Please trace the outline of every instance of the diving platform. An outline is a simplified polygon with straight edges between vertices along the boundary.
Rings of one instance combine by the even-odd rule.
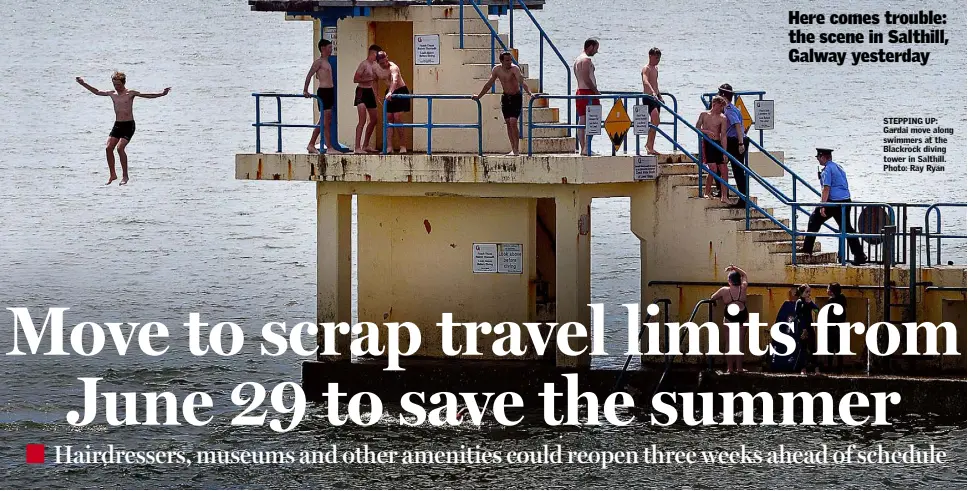
[[[827,300],[819,287],[836,281],[844,286],[849,322],[911,321],[954,322],[962,356],[923,361],[929,372],[965,372],[968,269],[947,265],[943,240],[967,240],[941,227],[941,213],[964,213],[965,203],[851,203],[840,206],[859,230],[850,235],[829,225],[818,233],[806,232],[809,215],[821,199],[815,176],[803,178],[786,165],[784,153],[751,136],[752,152],[730,162],[745,170],[747,189],[755,185],[740,208],[700,197],[700,188],[710,170],[695,153],[700,141],[712,142],[679,113],[677,96],[663,93],[666,104],[636,92],[573,96],[571,66],[531,11],[545,2],[532,0],[471,1],[331,0],[249,0],[253,10],[284,12],[286,19],[313,22],[313,35],[304,50],[326,38],[336,46],[331,58],[335,95],[331,131],[334,153],[307,154],[305,139],[294,142],[289,129],[319,127],[320,101],[311,102],[298,93],[256,92],[255,149],[235,155],[235,179],[246,181],[290,181],[315,186],[317,234],[317,322],[352,322],[353,275],[357,276],[356,311],[359,322],[408,321],[419,325],[423,342],[415,357],[440,359],[440,313],[451,312],[456,322],[576,322],[591,326],[591,245],[596,223],[591,201],[601,198],[627,197],[629,232],[637,239],[641,305],[665,299],[667,321],[685,321],[725,281],[723,269],[733,263],[749,272],[748,309],[771,323],[794,284],[815,284],[819,304]],[[390,123],[381,108],[373,137],[377,153],[353,153],[357,119],[353,75],[371,43],[386,47],[411,92],[412,106],[399,123]],[[519,121],[520,155],[508,156],[510,138],[502,113],[502,85],[476,99],[499,55],[510,52],[536,97],[525,97]],[[576,153],[577,97],[600,98],[604,106],[624,107],[626,127],[595,138],[616,141],[613,155],[582,156]],[[660,144],[674,151],[648,157],[628,117],[649,98],[661,108],[661,124],[646,123]],[[478,359],[496,363],[535,363],[566,369],[590,369],[591,358],[558,352],[541,359],[529,354],[511,359],[486,352]],[[527,64],[514,45],[514,31],[499,33],[501,18],[537,27],[541,41],[537,60]],[[314,361],[304,373],[318,378],[329,371],[319,363],[349,362],[350,335],[338,335],[339,358]],[[871,262],[860,266],[846,265],[846,239],[862,239]],[[549,77],[565,77],[567,94],[541,93]],[[299,124],[283,120],[282,105],[303,104]],[[695,322],[722,321],[722,306],[701,312]],[[385,141],[394,128],[409,153],[398,154]],[[809,234],[828,238],[810,251],[801,250]],[[714,175],[737,197],[738,183]],[[477,345],[487,348],[497,336],[480,334]],[[764,91],[737,91],[737,95],[763,99]],[[706,361],[688,358],[676,362],[689,367]],[[572,349],[588,345],[587,338],[573,338]],[[848,361],[857,368],[868,361],[860,357]],[[279,213],[279,221],[306,219]],[[445,360],[458,366],[467,360]]]

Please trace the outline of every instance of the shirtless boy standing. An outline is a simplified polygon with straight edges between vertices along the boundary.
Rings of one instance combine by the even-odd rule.
[[[370,141],[375,129],[377,117],[377,102],[373,85],[377,81],[380,68],[376,61],[376,56],[383,49],[377,45],[370,45],[367,58],[361,62],[354,75],[354,81],[357,85],[355,95],[354,104],[357,108],[359,121],[356,130],[356,138],[354,143],[355,153],[377,153],[376,149],[370,147]],[[365,138],[363,135],[365,130]]]
[[[318,85],[316,94],[320,100],[321,117],[323,121],[323,135],[327,154],[333,154],[340,153],[333,145],[331,141],[331,130],[332,112],[335,102],[335,97],[332,73],[332,67],[328,59],[332,53],[332,42],[322,38],[317,45],[321,55],[312,64],[306,77],[304,85],[303,95],[308,98],[313,96],[308,90],[314,74]],[[315,145],[320,133],[318,125],[314,128],[307,150],[311,154],[318,154],[319,152]]]
[[[657,66],[661,57],[661,51],[657,48],[653,47],[649,52],[649,62],[641,71],[641,76],[643,84],[643,93],[652,95],[659,101],[665,103],[659,90],[658,81],[658,70]],[[646,103],[649,109],[651,124],[655,126],[659,125],[659,104],[652,100],[647,99]],[[648,154],[653,155],[659,154],[654,149],[654,143],[656,132],[654,128],[650,128],[647,139],[646,150]]]
[[[170,86],[159,93],[141,93],[135,90],[125,89],[126,75],[121,72],[113,72],[112,81],[115,91],[101,91],[88,84],[80,77],[76,77],[77,82],[91,92],[99,96],[111,96],[116,116],[116,121],[110,133],[106,143],[106,157],[110,175],[106,185],[117,179],[115,167],[114,151],[116,147],[122,170],[122,179],[119,185],[126,185],[129,180],[127,161],[126,148],[135,131],[135,123],[133,115],[133,103],[134,97],[155,98],[167,95],[170,91]]]
[[[390,61],[386,52],[380,51],[375,59],[383,71],[384,77],[389,83],[384,102],[386,109],[388,122],[396,124],[402,123],[402,113],[411,111],[411,98],[391,98],[391,94],[404,95],[410,94],[399,67],[396,63]],[[395,141],[400,140],[399,154],[408,153],[403,140],[404,136],[403,128],[391,127],[388,136],[390,140],[387,147],[391,154],[395,146]]]
[[[695,127],[725,149],[727,142],[726,132],[728,127],[728,122],[723,112],[727,102],[722,96],[715,96],[712,100],[711,109],[700,114]],[[725,181],[720,184],[720,201],[727,204],[727,189],[725,183],[729,179],[727,158],[720,149],[716,148],[703,138],[703,157],[710,170],[710,174],[706,178],[703,198],[712,199],[711,187],[714,180],[712,173],[719,175]]]
[[[524,80],[523,75],[519,67],[512,62],[512,56],[510,52],[503,52],[500,56],[500,65],[494,66],[490,77],[479,94],[473,96],[473,100],[479,100],[492,86],[497,78],[501,81],[503,90],[501,101],[502,113],[506,121],[508,136],[511,148],[509,155],[518,155],[519,151],[520,138],[518,124],[523,104],[522,88],[529,96],[534,97]]]
[[[591,58],[599,51],[599,42],[594,39],[587,39],[584,44],[584,51],[576,58],[573,68],[578,84],[577,95],[593,95],[600,94],[594,74],[595,68]],[[576,104],[578,124],[584,126],[587,105],[600,105],[599,99],[577,99]],[[577,130],[579,153],[591,155],[591,148],[585,148],[586,144],[585,132],[583,128]]]

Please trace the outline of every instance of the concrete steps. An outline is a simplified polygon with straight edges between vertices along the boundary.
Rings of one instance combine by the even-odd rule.
[[[563,153],[575,153],[575,138],[571,137],[547,137],[545,138],[535,138],[532,148],[533,153],[552,153],[556,154]],[[528,142],[527,138],[521,138],[521,151],[526,153]]]
[[[790,241],[790,236],[786,231],[780,230],[758,230],[756,231],[751,231],[745,232],[753,234],[753,242],[771,242]],[[802,243],[806,238],[802,236],[797,236],[797,243]]]
[[[481,87],[490,78],[493,67],[490,63],[466,63],[462,64],[463,70],[462,76],[481,81]],[[528,74],[528,64],[520,64],[519,66],[523,75],[527,80]],[[496,81],[495,83],[500,86],[500,82]]]
[[[746,214],[745,208],[716,208],[715,212],[724,219],[733,220],[745,220]],[[751,208],[750,213],[750,219],[766,218],[766,215],[759,211]],[[773,215],[773,208],[765,208],[765,210],[768,214]]]
[[[792,246],[791,241],[787,240],[786,241],[766,242],[769,252],[775,254],[785,254],[790,255]],[[821,251],[821,244],[817,241],[813,247],[813,252],[817,253]],[[798,242],[797,247],[802,249],[802,242]],[[789,240],[789,235],[786,236]]]
[[[470,34],[486,35],[488,37],[487,46],[490,47],[490,31],[483,21],[476,14],[472,17],[465,16],[464,22],[465,48],[467,47],[467,35]],[[438,19],[435,23],[436,33],[440,33],[441,35],[456,34],[458,39],[455,47],[459,47],[459,42],[461,23],[457,17],[452,19]],[[499,32],[498,27],[497,19],[488,21],[495,32]],[[507,40],[504,45],[508,45]]]
[[[489,46],[486,48],[473,48],[457,49],[461,54],[463,63],[468,64],[492,64],[491,51]],[[500,64],[499,57],[503,50],[496,44],[494,51],[493,60],[494,64]],[[515,60],[521,61],[517,49],[510,49],[511,53]],[[466,46],[466,38],[465,43]]]
[[[538,123],[555,123],[559,122],[559,108],[535,108],[533,111],[534,121]],[[529,121],[529,111],[524,110],[521,117],[526,125]]]
[[[486,50],[491,48],[491,34],[488,32],[484,34],[474,33],[469,35],[465,30],[464,39],[464,49],[484,49]],[[460,36],[459,31],[456,33],[441,33],[446,38],[450,38],[452,49],[460,49]],[[507,34],[499,34],[499,37],[503,42],[505,46],[509,45],[509,38]],[[495,50],[501,50],[500,44],[495,40]]]

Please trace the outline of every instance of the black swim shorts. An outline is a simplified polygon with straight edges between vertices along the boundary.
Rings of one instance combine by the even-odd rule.
[[[521,114],[523,102],[523,94],[519,92],[516,94],[503,94],[501,98],[501,103],[502,113],[505,119],[514,118],[519,118]]]
[[[372,88],[357,87],[356,89],[354,101],[354,107],[363,103],[367,109],[375,109],[377,105],[375,94]]]
[[[335,101],[335,94],[333,88],[317,88],[317,95],[321,102],[323,110],[330,110],[334,107]]]
[[[135,131],[135,121],[131,120],[129,121],[116,121],[109,135],[111,137],[130,141]]]
[[[391,98],[386,105],[386,112],[391,114],[394,113],[409,112],[411,109],[411,98]],[[393,93],[396,94],[410,94],[409,89],[405,86],[396,89]]]

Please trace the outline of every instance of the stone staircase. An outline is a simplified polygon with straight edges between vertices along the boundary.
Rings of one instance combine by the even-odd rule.
[[[672,189],[676,196],[689,206],[702,208],[703,212],[727,222],[734,222],[736,232],[742,240],[764,245],[763,249],[775,260],[782,260],[784,264],[792,264],[791,243],[790,235],[770,219],[757,210],[750,210],[750,230],[746,230],[746,209],[730,208],[716,199],[707,199],[699,198],[696,184],[698,172],[696,166],[687,155],[679,154],[665,154],[659,156],[660,179],[671,185]],[[837,259],[837,252],[821,252],[821,243],[816,241],[812,255],[797,253],[796,260],[798,265],[806,265],[836,263]],[[791,222],[787,219],[776,219],[789,228]],[[804,237],[797,237],[797,248],[802,247]],[[774,214],[774,208],[762,208],[769,214]],[[751,197],[753,202],[759,204],[758,198]]]
[[[460,48],[460,24],[458,7],[434,7],[433,14],[438,26],[442,26],[441,48],[449,47],[459,54],[462,64],[461,80],[453,82],[465,93],[477,93],[489,78],[492,68],[492,35],[481,19],[471,7],[465,7],[464,16],[464,49]],[[534,130],[533,152],[546,154],[575,152],[575,137],[568,137],[567,128],[543,128]],[[500,98],[503,91],[500,82],[495,82],[495,91],[484,95],[481,101],[484,106],[485,115],[492,116],[497,115],[497,121],[503,128],[504,120],[500,113]],[[548,99],[539,99],[535,102],[534,121],[542,123],[562,122],[560,111],[556,108],[549,107]],[[540,81],[536,78],[530,78],[530,68],[520,57],[518,50],[511,49],[511,53],[518,62],[528,88],[533,92],[540,91]],[[528,110],[529,99],[526,95],[522,115],[524,126],[521,136],[521,150],[525,151],[528,144],[527,138]],[[498,58],[502,51],[501,44],[494,41],[494,63],[498,63]],[[490,24],[497,33],[500,19],[489,19]],[[510,44],[507,34],[499,34],[500,38],[506,46]],[[491,153],[486,147],[485,152]]]

